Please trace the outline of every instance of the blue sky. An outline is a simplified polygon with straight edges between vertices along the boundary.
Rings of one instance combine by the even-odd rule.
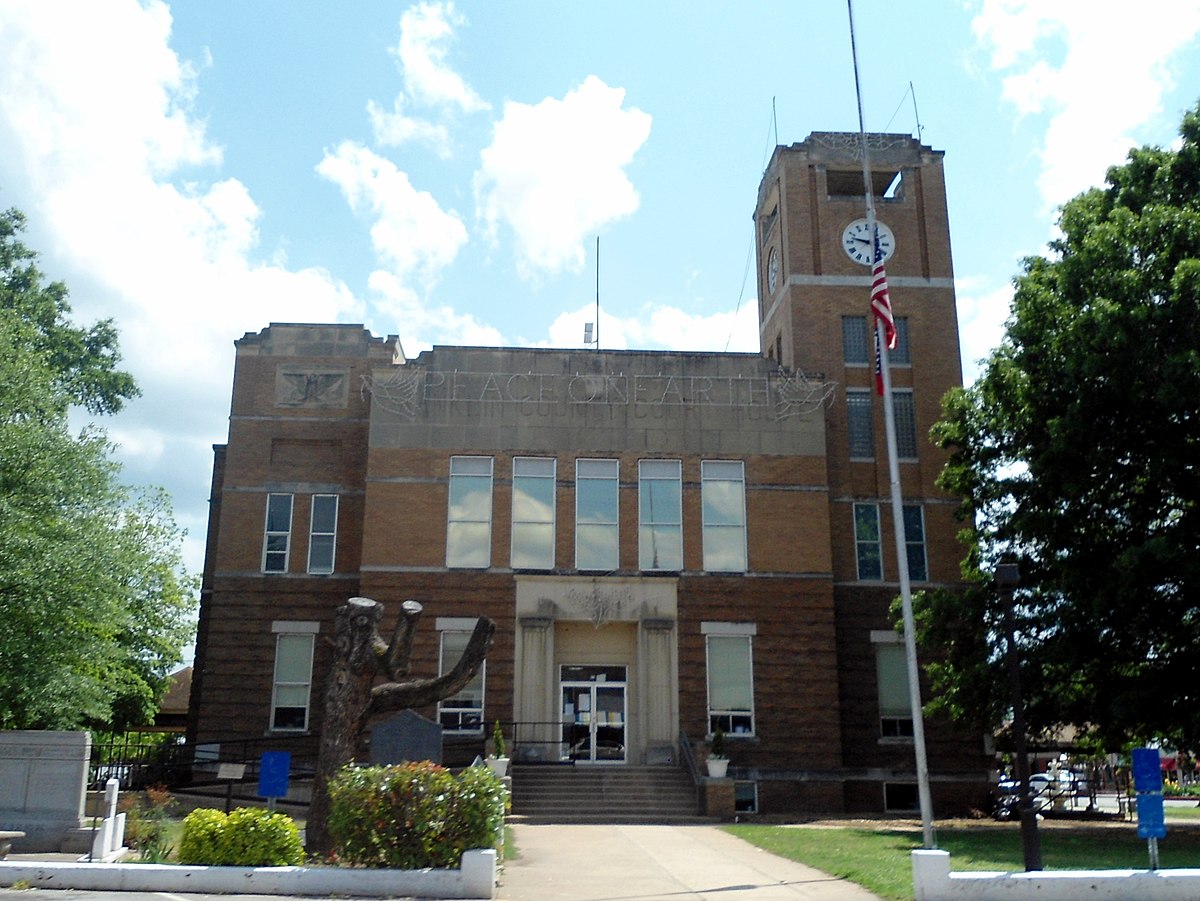
[[[170,489],[193,570],[202,562],[212,444],[226,439],[234,340],[273,321],[362,322],[379,335],[398,334],[410,356],[436,343],[581,346],[584,322],[594,319],[597,237],[600,242],[601,343],[606,347],[758,351],[750,223],[759,179],[774,144],[802,141],[811,131],[858,130],[847,12],[844,2],[401,2],[4,0],[0,21],[0,202],[26,211],[45,272],[68,283],[78,321],[113,316],[144,396],[106,424],[131,481]],[[1043,251],[1059,204],[1094,183],[1135,144],[1171,145],[1182,114],[1200,98],[1200,1],[1144,0],[1136,6],[1095,2],[855,0],[867,129],[914,133],[945,154],[965,376],[999,339],[1020,258]]]

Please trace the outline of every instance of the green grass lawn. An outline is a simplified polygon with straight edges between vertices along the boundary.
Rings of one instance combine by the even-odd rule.
[[[724,827],[731,833],[767,850],[859,884],[885,899],[908,901],[912,898],[910,851],[922,846],[921,828],[872,828],[868,823],[842,826],[794,826],[740,825]],[[1137,838],[1135,825],[1056,825],[1039,829],[1045,869],[1076,869],[1147,868],[1148,861],[1147,841]],[[950,853],[952,870],[1020,871],[1024,868],[1020,833],[1017,824],[940,825],[936,832],[936,846]],[[1159,841],[1160,868],[1200,867],[1200,830],[1185,823],[1173,829],[1169,822],[1167,838]]]

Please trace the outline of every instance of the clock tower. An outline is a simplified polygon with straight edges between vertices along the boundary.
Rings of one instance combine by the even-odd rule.
[[[834,386],[825,414],[826,463],[833,590],[838,624],[838,652],[844,747],[856,766],[873,766],[898,774],[912,772],[911,720],[903,709],[888,709],[888,673],[897,660],[889,603],[899,594],[883,404],[875,389],[874,323],[871,315],[872,243],[865,212],[861,135],[818,131],[799,144],[777,147],[762,179],[755,214],[761,352],[784,369],[800,371]],[[904,134],[868,134],[871,185],[899,344],[890,357],[907,558],[914,590],[958,585],[964,548],[957,540],[956,500],[935,485],[946,455],[928,440],[946,390],[961,385],[961,367],[942,153]],[[846,787],[848,809],[867,809],[879,787],[849,782]],[[934,771],[956,766],[952,759],[938,760],[936,751],[929,764]],[[902,776],[884,791],[908,792]],[[981,753],[976,740],[959,751]]]
[[[760,184],[755,220],[761,345],[763,354],[783,366],[833,383],[837,388],[826,414],[826,438],[831,504],[832,520],[849,526],[854,499],[887,499],[890,483],[881,399],[875,394],[875,360],[870,301],[872,278],[870,238],[866,224],[861,139],[858,133],[816,132],[801,143],[777,147]],[[948,389],[961,385],[961,365],[942,154],[905,134],[868,134],[872,188],[892,307],[898,330],[898,346],[890,355],[903,495],[926,508],[927,531],[943,519],[946,533],[954,536],[953,503],[934,485],[946,456],[928,441],[929,430],[940,416],[940,400]],[[943,552],[935,553],[932,533],[926,539],[929,558],[925,582],[956,582],[962,549],[951,537]],[[835,582],[859,581],[852,542],[835,542]],[[895,583],[896,575],[888,541],[881,541],[883,579]]]

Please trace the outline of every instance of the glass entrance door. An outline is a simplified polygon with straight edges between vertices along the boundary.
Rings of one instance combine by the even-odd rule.
[[[624,763],[626,759],[626,669],[622,666],[563,665],[560,669],[562,730],[560,755],[562,759],[586,763]]]

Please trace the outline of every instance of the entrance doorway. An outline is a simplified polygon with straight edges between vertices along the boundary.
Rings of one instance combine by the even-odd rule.
[[[627,673],[625,665],[560,665],[562,729],[560,751],[560,759],[583,763],[622,764],[626,762],[626,729],[627,719],[626,701]]]

